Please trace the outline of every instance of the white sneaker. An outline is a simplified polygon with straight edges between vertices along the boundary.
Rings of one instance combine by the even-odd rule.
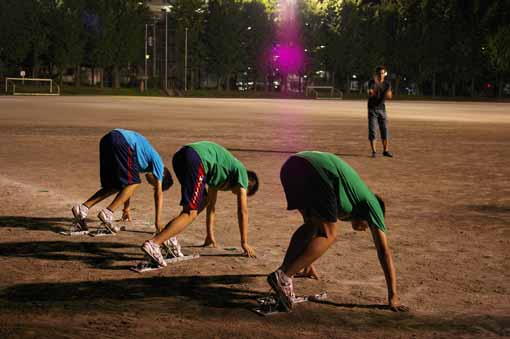
[[[106,208],[100,211],[98,215],[98,218],[102,221],[102,225],[113,233],[117,233],[120,231],[120,227],[114,225],[113,220],[113,212]]]
[[[278,270],[268,275],[267,280],[269,284],[276,293],[282,305],[287,311],[291,311],[295,298],[295,294],[293,288],[292,279],[286,276],[284,272],[280,268]]]
[[[146,240],[142,246],[142,250],[148,255],[157,263],[162,267],[166,267],[167,265],[166,261],[165,260],[162,255],[161,251],[160,246],[155,243],[151,240]]]
[[[78,231],[83,231],[88,230],[88,225],[87,227],[86,219],[88,212],[89,208],[82,204],[77,204],[72,207],[72,212],[75,220],[74,221],[74,225]]]
[[[167,252],[167,256],[177,257],[181,257],[185,255],[182,253],[180,244],[178,242],[177,237],[172,237],[163,243],[164,248]]]

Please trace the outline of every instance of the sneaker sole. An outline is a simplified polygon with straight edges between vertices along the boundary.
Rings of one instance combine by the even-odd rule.
[[[88,227],[86,223],[85,219],[80,219],[78,215],[75,212],[73,208],[72,211],[75,220],[74,221],[75,224],[78,225],[81,231],[88,231]]]
[[[120,230],[120,228],[116,230],[117,229],[110,224],[104,222],[103,221],[101,226],[102,226],[109,230],[112,234],[115,234],[119,232]]]
[[[168,266],[167,265],[166,261],[163,260],[164,264],[163,264],[156,258],[142,245],[141,249],[153,260],[160,266],[164,267]]]
[[[292,301],[291,301],[286,297],[284,292],[283,291],[280,287],[276,280],[278,278],[273,278],[272,274],[267,277],[267,282],[276,293],[280,302],[287,312],[291,311],[292,309]]]

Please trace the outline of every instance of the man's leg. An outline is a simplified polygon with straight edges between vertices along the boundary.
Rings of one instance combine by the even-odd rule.
[[[386,112],[383,110],[379,111],[378,112],[378,121],[383,149],[383,155],[388,157],[392,157],[393,156],[391,152],[389,152],[388,147],[388,136],[387,117]]]
[[[388,139],[382,139],[383,150],[384,152],[388,152]]]
[[[336,239],[336,222],[327,222],[314,219],[305,233],[304,228],[308,226],[306,224],[300,227],[293,237],[296,243],[291,243],[282,267],[282,271],[289,277],[291,277],[305,268],[309,266],[316,260],[324,254],[329,247],[333,244]],[[302,241],[307,236],[309,236],[311,231],[316,231],[318,228],[319,234],[311,239],[308,243]],[[300,253],[296,250],[302,249]],[[299,230],[303,233],[298,234]]]
[[[111,211],[114,212],[117,208],[125,203],[132,196],[135,191],[140,185],[139,183],[135,184],[131,184],[124,187],[117,195],[107,208]]]
[[[177,235],[183,231],[186,227],[194,221],[198,214],[198,210],[185,211],[183,210],[179,215],[171,220],[161,232],[151,239],[154,243],[160,246],[167,240]]]
[[[180,233],[196,218],[198,214],[198,210],[183,210],[179,215],[171,220],[162,231],[155,236],[151,239],[144,242],[142,246],[142,250],[160,265],[164,267],[167,266],[166,262],[162,254],[160,246],[168,240],[173,237]]]
[[[376,153],[376,143],[375,139],[369,139],[371,149],[373,157]]]
[[[308,268],[313,269],[311,266],[314,261],[324,254],[334,241],[336,237],[336,222],[326,222],[311,218],[310,222],[303,225],[294,233],[281,268],[269,275],[267,279],[269,284],[277,294],[282,306],[288,311],[292,309],[294,296],[292,277],[303,269]]]
[[[92,195],[88,200],[81,204],[77,204],[72,207],[72,212],[75,219],[75,224],[76,230],[83,231],[89,230],[86,222],[86,218],[88,214],[89,208],[93,207],[96,204],[118,191],[114,189],[108,189],[102,188]]]
[[[82,204],[85,206],[90,209],[92,207],[103,200],[116,193],[118,190],[111,188],[102,188],[99,190],[92,196],[86,201]]]
[[[375,157],[376,153],[376,140],[375,142],[376,134],[376,129],[377,119],[375,110],[369,109],[368,114],[368,138],[369,140],[372,153],[372,157]]]
[[[121,227],[113,226],[113,214],[118,207],[126,202],[132,196],[134,192],[141,184],[132,184],[128,185],[121,189],[112,202],[108,207],[103,209],[99,212],[98,217],[102,222],[104,227],[106,227],[110,232],[115,233],[119,232]]]

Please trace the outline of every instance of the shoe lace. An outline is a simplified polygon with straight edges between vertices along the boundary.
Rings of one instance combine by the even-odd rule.
[[[282,288],[286,295],[290,297],[291,299],[295,298],[295,292],[294,294],[293,284],[292,280],[289,280],[285,281],[284,279],[280,279],[281,285]]]

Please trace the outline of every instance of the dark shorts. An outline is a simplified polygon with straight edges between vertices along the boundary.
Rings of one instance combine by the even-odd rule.
[[[375,140],[376,136],[376,128],[378,124],[379,128],[381,139],[388,139],[387,115],[385,110],[381,109],[377,109],[369,108],[368,113],[368,136],[369,140]]]
[[[100,177],[102,189],[115,189],[120,190],[126,186],[132,184],[136,184],[141,182],[139,175],[138,164],[136,153],[129,145],[120,132],[114,130],[103,136],[100,142]]]
[[[297,209],[302,210],[307,217],[315,217],[321,220],[331,222],[336,222],[338,213],[338,204],[337,199],[332,187],[326,183],[315,169],[306,159],[296,156],[291,156],[284,164],[281,170],[280,177],[287,201],[288,206],[287,209],[292,210]]]
[[[173,166],[175,174],[181,185],[181,200],[180,205],[184,207],[189,207],[190,210],[199,210],[207,193],[205,189],[206,183],[206,174],[201,160],[199,156],[193,148],[186,146],[184,146],[173,155]]]

